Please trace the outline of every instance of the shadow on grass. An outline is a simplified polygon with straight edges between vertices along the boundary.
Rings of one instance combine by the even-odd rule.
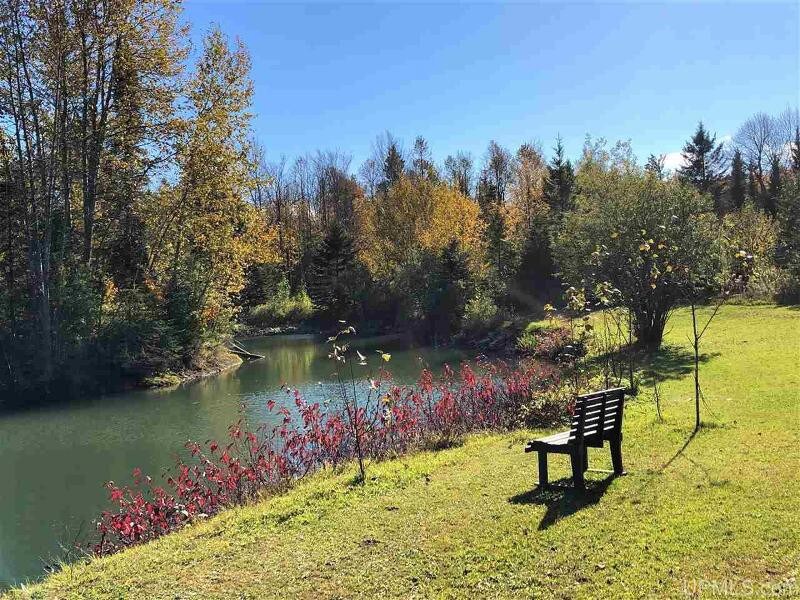
[[[677,450],[673,456],[667,461],[657,470],[657,474],[662,474],[666,470],[679,458],[683,456],[685,451],[689,445],[698,433],[695,429],[688,437],[681,447]]]
[[[641,371],[643,378],[642,383],[649,386],[653,385],[655,379],[660,382],[672,379],[680,379],[692,373],[694,362],[694,355],[689,349],[675,345],[663,345],[659,350],[639,357]],[[700,354],[700,363],[704,364],[713,358],[722,355],[718,352]]]
[[[572,515],[584,508],[596,504],[605,493],[614,478],[614,474],[600,480],[587,479],[585,491],[576,490],[572,486],[572,478],[564,478],[551,483],[545,487],[538,487],[533,490],[518,494],[509,498],[509,503],[522,505],[533,504],[546,506],[546,511],[538,527],[541,532],[561,519]]]
[[[660,476],[676,462],[679,458],[685,458],[693,464],[701,469],[707,474],[707,469],[693,460],[685,456],[685,452],[698,433],[698,430],[693,430],[684,442],[670,458],[658,468],[648,472],[648,475],[641,484],[628,495],[634,503],[639,503],[641,495],[650,485],[657,481]]]

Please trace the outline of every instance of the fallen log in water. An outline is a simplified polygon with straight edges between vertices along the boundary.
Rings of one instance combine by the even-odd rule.
[[[256,354],[249,351],[244,348],[234,340],[231,340],[229,348],[230,351],[235,354],[246,360],[257,360],[265,358],[263,355]]]

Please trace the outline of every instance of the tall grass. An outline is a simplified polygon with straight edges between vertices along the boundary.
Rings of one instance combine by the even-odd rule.
[[[315,308],[309,296],[304,290],[292,296],[277,296],[262,304],[255,306],[248,310],[244,318],[244,323],[252,327],[270,327],[297,324],[310,318],[315,314]]]

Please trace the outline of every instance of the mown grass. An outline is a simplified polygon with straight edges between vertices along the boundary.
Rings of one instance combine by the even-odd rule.
[[[592,472],[589,492],[583,497],[566,490],[535,492],[536,460],[522,452],[523,441],[540,431],[469,437],[463,446],[370,466],[366,486],[353,485],[353,472],[317,475],[286,495],[235,510],[144,546],[87,564],[68,567],[36,586],[11,592],[18,598],[321,598],[388,597],[616,598],[721,597],[726,590],[751,596],[779,591],[785,597],[800,596],[798,573],[800,541],[800,434],[800,311],[766,306],[726,306],[704,338],[705,427],[694,437],[692,387],[688,349],[689,320],[682,310],[670,321],[663,361],[661,392],[664,421],[659,423],[648,393],[628,405],[625,423],[624,457],[629,475],[612,481]],[[550,478],[568,477],[568,460],[552,457]],[[609,468],[608,451],[590,450],[592,467]]]

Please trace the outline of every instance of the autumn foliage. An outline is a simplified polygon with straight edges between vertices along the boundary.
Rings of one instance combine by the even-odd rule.
[[[523,424],[545,426],[560,422],[567,416],[569,406],[558,392],[559,374],[552,366],[540,364],[512,369],[503,363],[481,365],[478,370],[464,363],[457,373],[447,366],[438,378],[425,368],[415,386],[396,385],[386,370],[363,384],[360,403],[344,404],[334,399],[330,406],[306,401],[297,390],[286,390],[290,402],[278,403],[271,399],[266,405],[269,412],[279,417],[279,425],[251,428],[242,420],[230,426],[226,442],[186,443],[187,456],[179,460],[162,487],[135,469],[132,486],[118,486],[111,481],[107,485],[114,509],[103,513],[97,524],[99,538],[93,546],[94,554],[105,555],[158,537],[194,521],[216,514],[226,507],[242,504],[266,494],[279,492],[316,470],[339,468],[355,459],[357,439],[365,458],[372,461],[390,458],[418,448],[450,446],[468,432],[509,429]]]

